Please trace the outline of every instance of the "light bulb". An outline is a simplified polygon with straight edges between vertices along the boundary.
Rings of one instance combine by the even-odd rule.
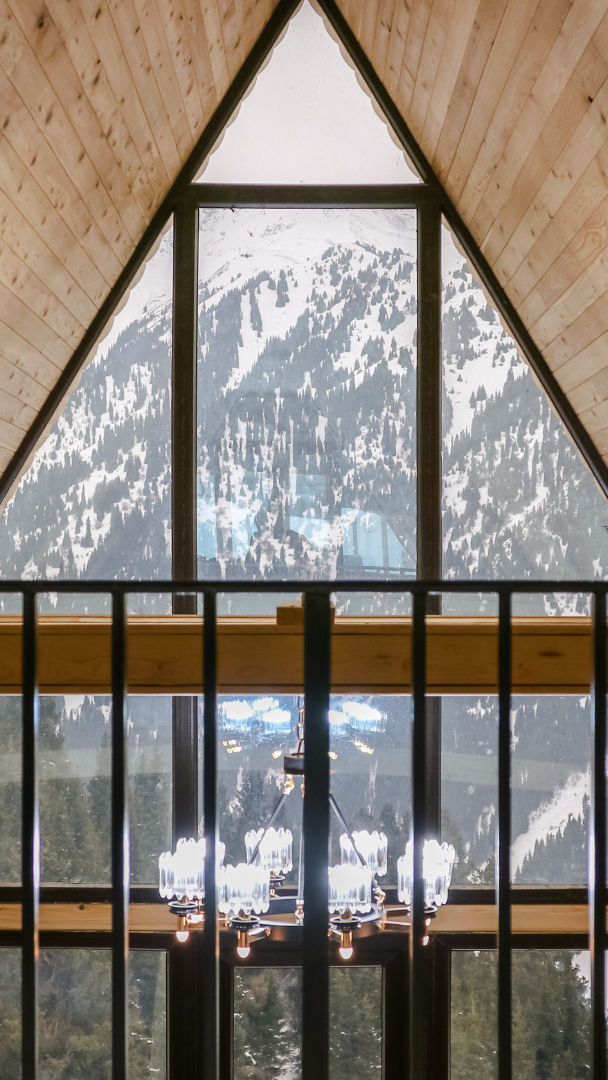
[[[176,931],[176,937],[178,941],[183,943],[187,941],[189,937],[189,931]]]
[[[237,946],[237,955],[242,959],[246,959],[249,957],[251,950],[250,946]]]
[[[427,935],[425,935],[422,940],[422,944],[423,946],[427,946],[429,943],[429,936]]]
[[[354,951],[354,947],[340,947],[339,951],[340,955],[343,960],[349,960],[352,958]]]

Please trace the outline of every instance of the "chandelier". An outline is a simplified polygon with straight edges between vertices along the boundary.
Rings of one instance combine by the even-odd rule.
[[[298,703],[297,748],[283,756],[284,778],[282,793],[265,827],[248,830],[245,835],[245,860],[235,865],[225,864],[226,847],[220,840],[216,846],[217,908],[227,927],[237,932],[237,953],[244,960],[250,955],[251,939],[259,935],[271,936],[272,928],[302,926],[304,918],[303,883],[303,830],[301,836],[297,896],[288,898],[278,892],[293,867],[293,836],[289,829],[274,825],[298,777],[305,798],[304,755],[305,718],[302,698]],[[328,934],[339,938],[341,959],[350,960],[354,953],[354,935],[363,923],[375,923],[382,929],[387,925],[386,895],[377,880],[387,874],[388,840],[383,832],[363,830],[351,832],[334,797],[330,792],[330,804],[344,831],[340,836],[340,864],[328,866]],[[191,930],[204,923],[205,838],[199,840],[180,838],[174,852],[166,851],[159,857],[159,892],[177,919],[177,940],[185,942]],[[447,901],[455,855],[454,846],[428,838],[423,845],[424,902],[428,925],[439,907]],[[397,862],[397,898],[403,910],[411,911],[413,888],[413,846],[410,839]],[[229,754],[240,748],[240,740],[227,740],[225,746]],[[355,743],[364,753],[374,751],[358,739]],[[236,702],[233,709],[234,720],[244,702]]]

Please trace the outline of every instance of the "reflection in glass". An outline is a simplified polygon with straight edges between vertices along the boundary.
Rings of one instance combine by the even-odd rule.
[[[266,1078],[301,1077],[301,968],[255,968],[236,969],[234,976],[234,1080],[250,1080],[262,1076]],[[380,1075],[382,1050],[382,973],[379,967],[356,967],[352,968],[331,968],[330,974],[330,1080],[366,1080],[371,1075]]]
[[[171,577],[170,546],[171,524],[170,436],[171,432],[170,398],[172,303],[172,232],[168,232],[152,259],[79,381],[0,519],[0,577],[11,579],[24,578],[72,579],[83,578],[167,579]],[[109,611],[108,596],[58,596],[40,598],[40,610],[48,613]],[[170,611],[168,596],[131,597],[129,610]],[[0,598],[0,611],[21,611],[12,599]]]
[[[382,872],[386,854],[387,872],[381,874],[381,885],[397,885],[397,859],[404,854],[409,833],[410,795],[411,698],[394,695],[361,697],[336,695],[331,697],[330,724],[331,790],[350,830],[384,833],[387,840],[387,852],[382,854]],[[286,784],[282,758],[297,746],[298,698],[293,696],[222,696],[218,698],[219,745],[218,752],[218,791],[219,835],[226,848],[225,863],[235,865],[245,860],[248,832],[267,826]],[[302,824],[302,798],[301,779],[297,777],[274,825],[292,832],[291,869],[286,872],[285,885],[297,886]],[[342,863],[344,825],[332,812],[329,866]],[[201,706],[199,746],[202,754],[202,710]],[[202,758],[199,763],[199,778],[202,778]],[[202,819],[198,831],[203,834]]]
[[[111,953],[107,950],[77,949],[42,949],[39,963],[39,1080],[109,1078],[111,1070]],[[166,953],[139,950],[131,953],[129,963],[129,1080],[141,1080],[151,1076],[166,1079]],[[17,1080],[21,1072],[21,950],[2,948],[0,952],[0,1077]]]
[[[513,952],[513,1075],[521,1079],[576,1080],[590,1074],[590,1025],[589,986],[585,973],[588,966],[588,954],[562,950],[522,950]],[[490,950],[478,952],[454,951],[452,955],[451,1008],[451,1080],[494,1080],[497,1075],[497,969],[496,954]]]
[[[111,747],[111,698],[73,695],[69,697],[41,697],[39,758],[42,882],[76,883],[106,883],[110,881]],[[128,752],[129,808],[131,831],[131,880],[135,883],[156,883],[158,876],[158,856],[170,844],[172,791],[171,766],[172,711],[170,698],[131,698],[129,703]],[[21,723],[21,699],[5,699],[18,731]],[[18,863],[14,860],[6,869],[20,874]]]
[[[605,534],[606,500],[518,351],[514,339],[503,329],[498,314],[488,305],[484,292],[471,275],[465,258],[457,251],[449,232],[442,230],[443,297],[443,499],[443,571],[445,578],[604,578],[608,572]],[[517,611],[542,614],[579,614],[588,609],[588,597],[554,596],[517,598]],[[478,600],[445,594],[443,611],[480,611]]]
[[[548,696],[512,698],[512,828],[511,871],[514,884],[584,884],[587,880],[587,833],[589,818],[590,774],[590,740],[589,701],[588,697]],[[455,844],[457,855],[453,884],[495,884],[495,839],[497,820],[497,750],[498,706],[495,698],[470,698],[444,697],[442,702],[442,838]]]
[[[198,576],[209,579],[232,577],[277,581],[326,577],[374,579],[415,577],[416,537],[415,381],[417,308],[415,215],[412,211],[230,210],[200,211],[198,389]],[[274,611],[278,598],[224,597],[226,611]],[[390,598],[372,601],[339,600],[340,611],[392,611]]]

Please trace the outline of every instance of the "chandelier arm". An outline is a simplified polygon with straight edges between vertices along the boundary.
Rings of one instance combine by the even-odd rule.
[[[289,793],[289,790],[282,793],[269,821],[257,843],[250,857],[247,861],[247,865],[252,864],[257,856],[264,837],[274,823]]]
[[[364,868],[368,868],[366,861],[359,851],[355,843],[351,832],[344,818],[332,793],[330,792],[329,797],[330,803],[339,821],[346,832],[355,852]]]

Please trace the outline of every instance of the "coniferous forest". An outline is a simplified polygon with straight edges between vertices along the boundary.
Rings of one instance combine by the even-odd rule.
[[[200,220],[197,558],[200,577],[280,580],[324,576],[368,579],[371,591],[356,601],[337,595],[339,613],[404,612],[372,589],[384,577],[407,579],[415,574],[416,526],[416,365],[416,242],[414,217],[410,212],[207,211]],[[444,233],[443,312],[444,392],[444,576],[449,577],[604,578],[608,572],[606,503],[463,260]],[[0,575],[7,577],[166,579],[171,573],[171,322],[169,274],[157,273],[137,285],[114,334],[85,371],[0,522]],[[586,828],[589,794],[589,712],[586,698],[522,699],[513,702],[513,870],[515,882],[578,883],[586,880]],[[84,696],[76,699],[43,699],[41,711],[41,792],[43,881],[108,881],[109,702]],[[492,882],[496,795],[496,703],[491,699],[450,699],[442,703],[442,831],[457,849],[456,883]],[[582,1076],[589,1049],[585,976],[572,953],[522,954],[515,971],[515,1041],[519,1077],[560,1080]],[[333,786],[352,826],[382,828],[389,838],[389,879],[409,830],[409,700],[368,700],[383,718],[374,731],[344,724],[331,729],[337,761]],[[43,1075],[58,1080],[109,1076],[107,995],[93,991],[104,984],[104,952],[48,950],[41,968]],[[129,746],[133,881],[155,882],[158,855],[171,841],[171,706],[160,698],[132,701]],[[236,1077],[297,1077],[299,982],[297,970],[254,969],[238,975],[235,990]],[[452,1075],[490,1080],[495,1074],[493,953],[460,954],[453,960]],[[245,829],[262,824],[277,798],[278,773],[267,745],[225,723],[223,732],[243,739],[238,761],[221,751],[221,830],[230,861],[241,859]],[[332,974],[332,1077],[367,1075],[379,1067],[378,972],[355,968]],[[133,969],[134,1076],[161,1075],[164,978],[155,954],[138,954]],[[16,881],[19,873],[19,702],[0,700],[0,878]],[[18,1076],[17,955],[0,952],[0,1080]],[[549,595],[516,605],[516,611],[583,614],[588,600]],[[41,606],[50,612],[106,610],[101,598],[47,597]],[[166,597],[132,600],[131,610],[168,611]],[[487,603],[444,600],[444,611],[490,610]],[[284,818],[297,835],[301,808],[293,792]],[[278,595],[269,607],[226,604],[225,610],[275,610]],[[156,258],[170,267],[170,235]],[[294,721],[295,701],[279,699]],[[18,610],[11,597],[1,602],[2,611]]]

